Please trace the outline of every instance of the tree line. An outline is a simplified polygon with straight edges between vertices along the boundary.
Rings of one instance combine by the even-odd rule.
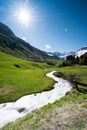
[[[87,65],[87,53],[83,54],[85,55],[81,55],[79,58],[78,56],[76,57],[73,55],[71,55],[67,56],[65,61],[63,61],[63,63],[58,66],[60,67],[71,66],[76,64],[81,65]]]

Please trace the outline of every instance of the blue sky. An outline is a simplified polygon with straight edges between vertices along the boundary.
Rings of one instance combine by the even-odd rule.
[[[87,46],[87,0],[0,0],[0,21],[4,23],[11,28],[14,33],[19,37],[24,39],[32,45],[44,51],[51,51],[68,52],[77,50],[82,47],[85,46]],[[16,19],[12,14],[13,14],[17,11],[17,7],[19,9],[19,4],[20,6],[25,5],[22,7],[27,8],[29,8],[30,11],[33,19],[30,24],[29,26],[26,26]],[[20,9],[19,11],[18,9],[18,13],[20,13]]]

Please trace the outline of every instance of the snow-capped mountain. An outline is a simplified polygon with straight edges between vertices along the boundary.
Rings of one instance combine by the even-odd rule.
[[[72,52],[68,53],[63,53],[65,54],[59,57],[60,59],[64,59],[65,60],[67,56],[71,55],[75,55],[75,52]]]
[[[87,51],[87,47],[84,47],[75,52],[75,57],[78,57],[76,56],[80,57],[80,56],[85,54]]]
[[[66,57],[64,56],[68,54],[66,53],[54,52],[46,52],[49,56],[53,56],[58,57],[62,59],[64,58],[62,57]]]
[[[82,47],[82,48],[74,52],[67,53],[63,52],[65,53],[55,52],[45,52],[50,56],[55,56],[60,58],[61,59],[66,59],[67,56],[72,55],[76,57],[78,56],[79,58],[82,54],[83,56],[87,51],[87,47]]]
[[[66,59],[66,57],[70,55],[74,55],[76,53],[74,52],[66,53],[65,51],[64,53],[58,52],[52,52],[54,53],[50,52],[45,52],[50,56],[55,56],[60,58],[61,59]]]

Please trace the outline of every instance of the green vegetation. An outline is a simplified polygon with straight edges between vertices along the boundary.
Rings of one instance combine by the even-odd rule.
[[[59,67],[72,66],[76,64],[79,65],[87,65],[87,53],[84,53],[86,54],[79,56],[81,57],[78,57],[74,58],[76,57],[71,55],[67,56],[67,57],[65,61],[63,61],[60,65],[59,63]]]
[[[58,70],[59,72],[59,76],[64,76],[64,78],[68,79],[70,75],[76,75],[76,76],[80,82],[85,83],[87,84],[87,67],[85,66],[77,66],[79,65],[73,66],[59,68],[45,63],[40,63],[23,60],[3,53],[0,53],[0,102],[11,101],[13,101],[17,99],[23,95],[36,92],[40,92],[44,90],[48,90],[51,89],[54,82],[52,79],[45,76],[46,73],[53,70]],[[70,93],[67,93],[65,97],[63,97],[59,100],[58,100],[51,104],[49,104],[45,106],[39,110],[36,110],[24,117],[17,120],[17,121],[13,123],[9,123],[1,130],[22,130],[20,129],[27,130],[48,130],[46,129],[54,130],[52,129],[60,130],[64,129],[65,130],[83,130],[87,129],[87,93],[81,92],[75,90],[77,89],[73,89]],[[81,90],[85,89],[86,92],[87,92],[87,88],[82,86],[78,86],[82,89]]]
[[[87,79],[86,81],[87,77],[87,67],[85,66],[81,66],[75,65],[77,66],[67,67],[59,68],[58,70],[64,74],[67,79],[69,75],[73,74],[77,76],[80,82],[86,83],[87,85]]]
[[[47,73],[49,68],[49,70],[53,67],[44,63],[40,63],[29,61],[24,60],[8,55],[4,53],[0,52],[0,102],[14,101],[21,97],[21,96],[26,95],[32,93],[40,92],[44,90],[47,90],[52,89],[54,81],[51,79],[47,77],[46,78],[46,73]]]
[[[49,56],[44,52],[32,46],[28,43],[21,39],[15,36],[14,34],[9,27],[8,27],[2,23],[0,21],[0,51],[3,52],[4,52],[11,55],[25,59],[34,61],[38,61],[43,62],[48,60],[52,60],[55,58],[50,56]],[[57,57],[54,59],[58,59]]]
[[[39,110],[36,110],[24,117],[17,120],[16,122],[7,124],[2,130],[22,130],[20,129],[27,130],[45,130],[49,129],[50,130],[56,129],[57,130],[63,130],[61,129],[68,130],[82,130],[87,128],[86,126],[87,122],[87,109],[84,104],[86,104],[87,102],[87,94],[80,93],[75,90],[73,90],[70,94],[63,97],[59,100],[54,102],[53,104],[49,104],[45,106]]]

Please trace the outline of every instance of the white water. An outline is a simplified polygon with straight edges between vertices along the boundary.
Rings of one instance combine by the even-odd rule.
[[[50,103],[54,102],[54,101],[59,99],[60,97],[64,96],[66,92],[71,90],[72,88],[72,87],[69,83],[69,82],[63,79],[55,77],[53,74],[55,71],[48,73],[47,76],[52,78],[58,83],[55,83],[54,88],[54,89],[40,93],[28,95],[22,97],[18,100],[16,102],[6,103],[0,104],[0,128],[1,128],[6,124],[9,122],[10,122],[14,121],[20,117],[22,117],[26,115],[26,114],[31,112],[32,111],[36,109],[38,109],[47,104]],[[20,109],[23,108],[25,109],[21,112],[17,111]]]

